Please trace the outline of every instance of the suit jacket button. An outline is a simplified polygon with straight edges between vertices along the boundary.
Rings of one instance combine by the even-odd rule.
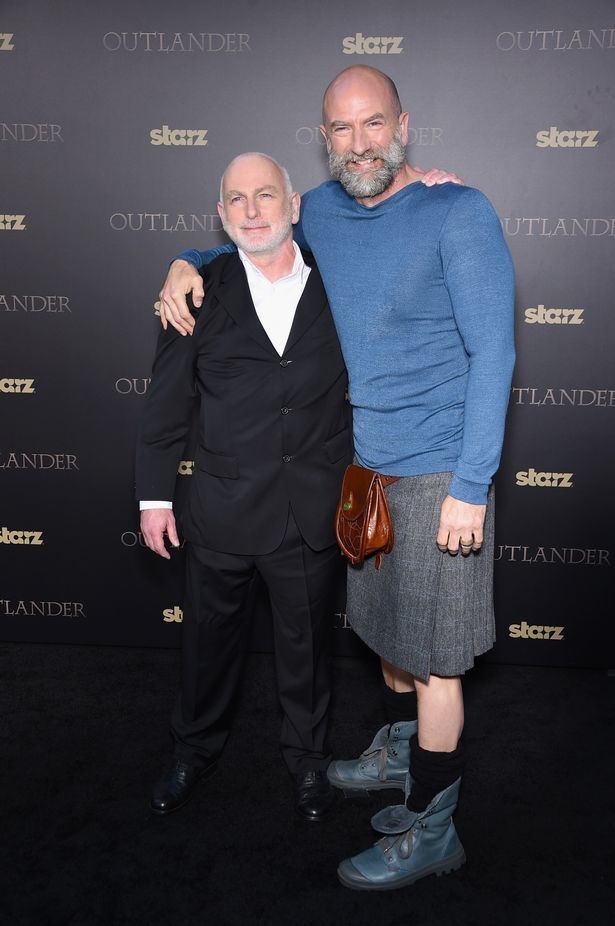
[[[284,455],[282,459],[283,459],[283,462],[288,463],[290,463],[292,459],[292,456],[290,455]]]
[[[284,367],[288,366],[289,362],[287,359],[283,359],[281,360],[280,361],[280,366]]]
[[[284,415],[288,415],[291,410],[291,409],[285,406],[281,408],[281,413]]]

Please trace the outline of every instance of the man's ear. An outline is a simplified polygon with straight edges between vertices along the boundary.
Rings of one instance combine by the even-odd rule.
[[[221,220],[224,221],[225,219],[224,212],[224,208],[221,202],[217,202],[217,208],[218,214]]]
[[[331,150],[331,146],[330,141],[325,127],[322,123],[320,126],[319,124],[319,129],[326,142],[327,153],[330,154]]]
[[[300,211],[300,206],[301,198],[299,193],[293,192],[290,199],[291,205],[291,218],[292,224],[296,224],[298,222]]]
[[[403,143],[405,147],[408,143],[409,112],[402,112],[398,119],[402,143]]]

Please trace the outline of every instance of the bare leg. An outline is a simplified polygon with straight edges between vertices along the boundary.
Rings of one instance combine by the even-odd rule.
[[[457,747],[463,727],[464,719],[463,696],[460,677],[447,678],[431,675],[427,682],[414,679],[417,694],[419,726],[418,738],[421,748],[434,752],[453,752]]]
[[[394,666],[381,657],[381,665],[385,684],[390,688],[397,693],[415,691],[415,684],[413,676],[404,670]]]

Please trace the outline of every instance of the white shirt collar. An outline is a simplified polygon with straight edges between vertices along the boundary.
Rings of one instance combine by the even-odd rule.
[[[307,279],[310,269],[305,263],[300,249],[294,240],[293,245],[295,255],[292,270],[288,275],[277,280],[273,283],[269,281],[259,268],[254,265],[247,254],[238,247],[238,253],[249,279],[256,279],[260,278],[267,283],[274,286],[283,282],[299,282],[304,284]]]

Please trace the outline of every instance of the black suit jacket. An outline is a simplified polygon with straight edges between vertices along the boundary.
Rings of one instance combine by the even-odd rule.
[[[352,458],[351,412],[346,398],[347,374],[322,282],[311,253],[302,254],[311,268],[282,358],[271,344],[255,312],[242,262],[236,253],[220,255],[207,267],[206,294],[192,337],[182,337],[170,327],[161,331],[138,441],[136,464],[136,493],[138,499],[171,499],[195,401],[199,403],[199,445],[182,525],[183,535],[190,541],[223,552],[258,555],[273,551],[283,539],[290,504],[304,540],[316,550],[335,543],[333,520],[344,470]]]

